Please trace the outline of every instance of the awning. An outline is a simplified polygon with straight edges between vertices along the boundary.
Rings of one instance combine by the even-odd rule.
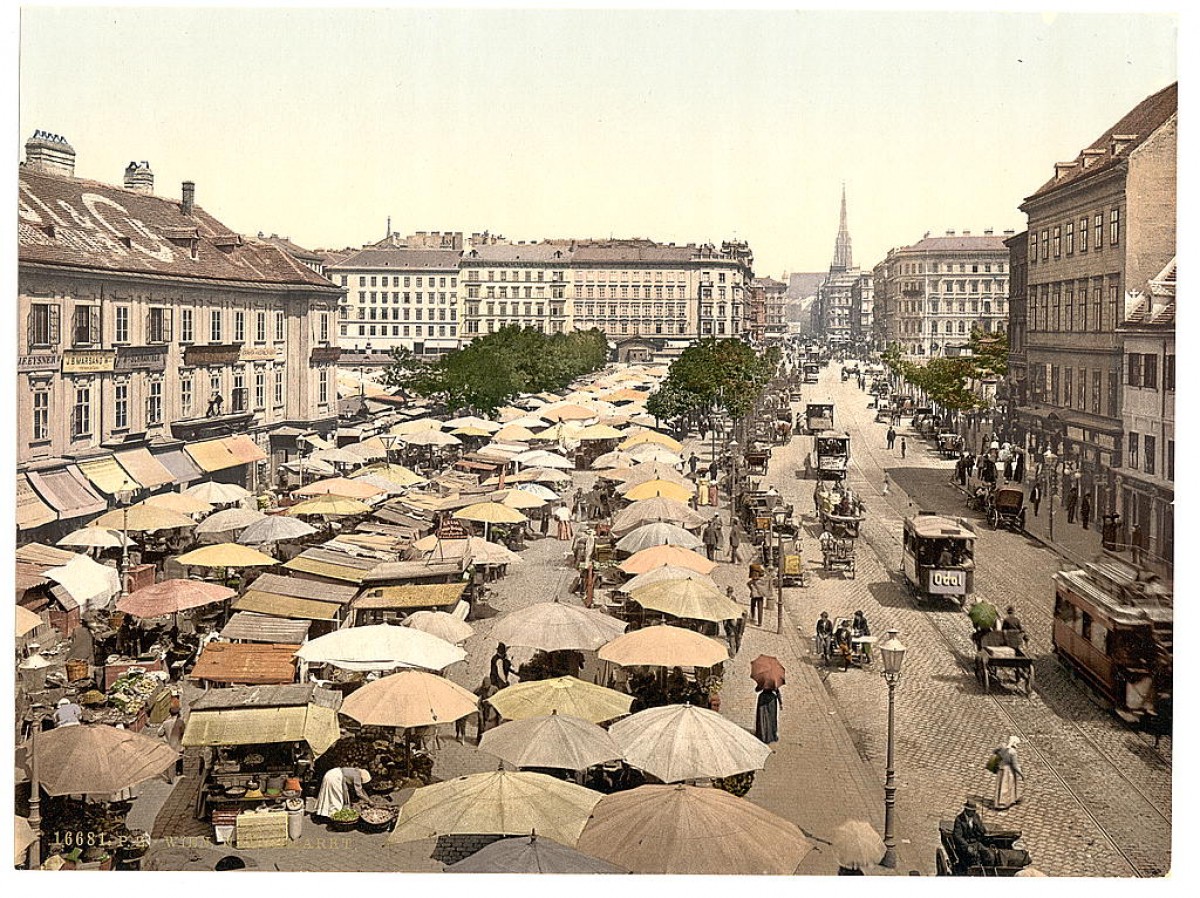
[[[114,457],[119,465],[131,476],[143,486],[151,489],[161,486],[175,483],[175,475],[160,462],[153,457],[147,449],[140,448],[127,451],[115,453]]]
[[[152,457],[163,465],[173,476],[174,484],[185,484],[201,478],[204,473],[183,450],[182,447],[153,454]]]
[[[313,621],[336,620],[341,605],[332,603],[259,591],[251,589],[233,602],[234,611],[248,611],[288,618]]]
[[[227,683],[254,685],[272,685],[294,683],[296,672],[295,653],[299,645],[212,642],[204,647],[190,675],[191,679]]]
[[[238,612],[232,616],[221,632],[222,639],[249,642],[299,645],[307,640],[311,622],[300,619],[296,620],[249,612]]]
[[[444,607],[457,604],[466,586],[463,582],[438,584],[411,584],[372,588],[353,602],[353,607],[357,609],[394,609]]]
[[[47,471],[27,472],[30,482],[42,499],[59,513],[60,519],[64,520],[103,513],[107,506],[106,502],[95,493],[77,467],[72,464],[63,468]]]
[[[59,515],[42,501],[33,489],[27,477],[23,474],[18,474],[16,492],[16,522],[18,530],[29,530],[57,520]]]
[[[137,480],[129,475],[117,462],[112,455],[105,457],[80,461],[78,467],[88,479],[103,492],[112,495],[122,491],[138,490],[142,485]]]
[[[224,438],[223,442],[231,453],[242,463],[254,463],[265,460],[267,456],[257,444],[250,437],[241,435]]]
[[[306,741],[317,755],[322,754],[336,742],[339,736],[337,713],[334,709],[310,705],[298,707],[254,708],[240,708],[216,710],[193,710],[188,718],[182,742],[185,747],[271,744]]]
[[[76,555],[67,564],[49,569],[45,572],[45,577],[61,585],[75,600],[78,604],[86,609],[101,608],[108,604],[110,599],[121,591],[120,578],[116,569],[98,563],[83,555]]]
[[[243,463],[228,447],[224,438],[185,445],[185,451],[203,471],[210,473],[239,465]]]

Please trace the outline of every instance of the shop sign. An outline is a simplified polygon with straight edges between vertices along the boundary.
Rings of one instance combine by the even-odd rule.
[[[160,372],[164,371],[166,367],[166,361],[167,347],[162,345],[153,346],[128,346],[118,347],[114,368],[114,372],[129,372],[137,370]]]
[[[114,370],[116,350],[66,350],[62,358],[62,372],[66,374],[96,373],[109,372]]]
[[[240,351],[238,356],[239,360],[244,362],[251,361],[273,361],[277,359],[279,354],[276,347],[256,346],[243,346]]]
[[[230,364],[238,362],[242,344],[219,344],[217,345],[190,345],[185,348],[184,357],[184,364],[188,366],[201,366]]]
[[[58,369],[62,361],[61,355],[56,352],[42,352],[18,356],[17,363],[17,372],[51,371]]]
[[[930,571],[929,580],[929,593],[937,595],[959,595],[965,593],[965,583],[966,575],[964,570],[935,570]]]
[[[1067,437],[1073,440],[1081,442],[1085,442],[1085,432],[1083,428],[1078,426],[1068,426],[1066,430]]]
[[[1111,451],[1115,451],[1115,438],[1110,434],[1099,432],[1092,432],[1093,442],[1097,445]]]
[[[311,352],[310,362],[315,363],[328,363],[337,362],[341,355],[342,351],[341,347],[314,347]]]

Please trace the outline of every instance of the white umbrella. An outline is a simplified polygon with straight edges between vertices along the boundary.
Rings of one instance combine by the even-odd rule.
[[[714,711],[690,705],[668,705],[646,709],[611,725],[609,733],[620,744],[627,763],[667,783],[706,778],[726,777],[749,771],[762,769],[772,752],[770,748],[741,727]]]
[[[315,528],[300,519],[283,515],[271,515],[255,522],[246,527],[236,541],[244,545],[253,545],[270,543],[306,537],[318,532]]]
[[[615,546],[618,550],[632,554],[647,548],[660,545],[675,545],[687,549],[696,549],[703,545],[702,540],[682,527],[666,522],[660,521],[644,524],[631,531],[619,540]]]
[[[620,591],[628,593],[641,588],[665,581],[695,580],[719,592],[717,584],[708,576],[692,569],[667,564],[657,567],[636,576],[619,587]]]
[[[56,542],[57,546],[72,548],[121,548],[123,540],[127,547],[132,547],[136,545],[134,541],[125,537],[118,531],[97,527],[85,527],[76,530]]]
[[[571,715],[554,713],[547,715],[506,722],[486,732],[478,748],[519,768],[530,767],[581,770],[622,757],[622,748],[606,731],[594,723]]]
[[[575,469],[574,463],[560,455],[543,450],[532,450],[516,455],[515,460],[524,466],[565,470]]]
[[[309,459],[317,460],[332,464],[357,465],[363,465],[365,461],[362,455],[352,452],[345,448],[333,448],[314,451]]]
[[[208,481],[193,486],[183,491],[187,494],[214,505],[235,503],[252,495],[249,491],[235,484],[222,483],[213,481]]]
[[[555,601],[531,605],[504,615],[493,627],[490,638],[505,644],[548,651],[567,650],[595,650],[625,632],[625,623],[601,612]]]
[[[547,501],[555,501],[560,498],[558,494],[546,487],[538,483],[535,482],[531,483],[521,483],[516,488]]]
[[[410,627],[432,635],[452,644],[459,644],[463,642],[474,634],[474,628],[450,614],[440,611],[420,610],[409,615],[403,622],[403,626]]]
[[[456,437],[432,428],[420,431],[401,434],[399,439],[408,445],[429,446],[440,446],[461,445],[461,441]]]
[[[216,512],[209,516],[196,527],[197,534],[214,534],[243,529],[262,520],[266,517],[263,513],[256,510],[240,508],[232,508]]]
[[[465,659],[466,651],[434,636],[416,629],[383,624],[349,628],[335,631],[306,643],[296,653],[296,657],[311,664],[326,663],[343,669],[364,671],[377,670],[389,670],[399,667],[415,667],[433,671],[440,671],[452,664]]]
[[[660,445],[649,443],[641,443],[626,451],[639,462],[648,462],[652,461],[673,466],[681,465],[683,461],[682,457]]]

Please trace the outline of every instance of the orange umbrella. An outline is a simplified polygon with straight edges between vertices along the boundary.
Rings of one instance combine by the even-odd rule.
[[[661,497],[672,499],[681,502],[685,502],[696,494],[695,486],[686,486],[666,480],[655,479],[642,482],[630,487],[624,493],[625,498],[632,501],[646,500]]]
[[[654,568],[666,565],[688,568],[703,574],[709,574],[716,568],[717,564],[691,550],[672,545],[660,545],[641,550],[628,558],[619,566],[622,571],[629,574],[642,574]]]
[[[234,596],[236,591],[215,583],[185,579],[169,579],[141,589],[118,600],[116,609],[139,618],[155,618],[219,602]]]
[[[751,662],[750,677],[761,689],[776,689],[785,684],[785,669],[779,660],[773,656],[760,655]]]

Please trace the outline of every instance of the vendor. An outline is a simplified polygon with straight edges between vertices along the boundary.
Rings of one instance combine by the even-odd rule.
[[[363,800],[365,796],[364,786],[371,781],[371,774],[366,769],[350,767],[331,768],[323,777],[313,816],[327,819],[356,800]]]
[[[67,698],[63,698],[58,701],[52,716],[53,722],[56,728],[81,724],[83,711],[81,706]]]

